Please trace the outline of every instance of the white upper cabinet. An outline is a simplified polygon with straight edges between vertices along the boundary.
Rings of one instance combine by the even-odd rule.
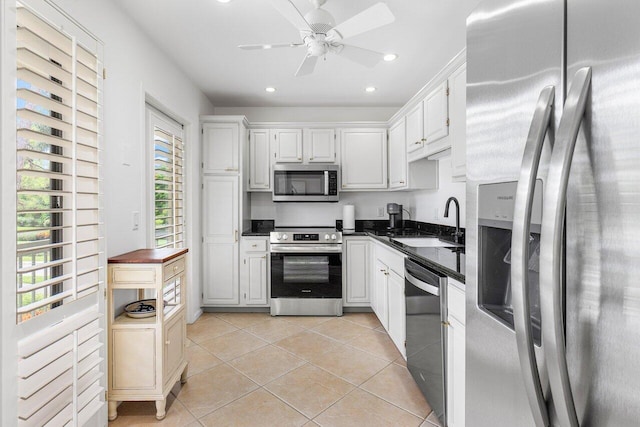
[[[392,126],[389,128],[389,138],[388,142],[389,146],[389,189],[399,189],[406,188],[407,184],[407,152],[405,149],[405,119],[403,118]]]
[[[214,173],[235,174],[239,174],[239,125],[236,123],[205,123],[202,125],[203,145],[203,160],[202,165],[203,173],[208,174]]]
[[[305,129],[304,140],[305,140],[304,151],[305,162],[314,163],[334,163],[336,159],[335,129],[312,129]]]
[[[275,163],[303,163],[302,150],[302,129],[271,129],[271,138],[274,143],[275,151]]]
[[[341,134],[341,163],[342,191],[356,190],[387,189],[387,129],[342,129]]]
[[[452,173],[453,177],[461,180],[465,179],[466,173],[466,63],[461,66],[449,77],[450,99],[450,136],[452,152]]]
[[[420,102],[405,115],[406,125],[406,141],[407,147],[406,151],[410,153],[422,148],[424,145],[424,115],[423,102]]]
[[[448,105],[448,82],[445,80],[431,91],[425,98],[423,102],[424,124],[424,137],[426,141],[427,149],[427,155],[446,149],[449,141],[440,141],[449,134]]]
[[[271,156],[269,130],[265,129],[260,129],[256,130],[250,130],[249,143],[249,178],[248,187],[250,191],[271,190]]]

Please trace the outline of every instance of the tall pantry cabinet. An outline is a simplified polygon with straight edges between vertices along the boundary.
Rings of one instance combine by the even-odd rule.
[[[249,158],[245,154],[248,149],[247,119],[243,116],[201,116],[202,132],[202,149],[201,178],[202,196],[201,201],[202,217],[202,306],[239,305],[239,243],[242,230],[248,224],[250,215],[250,205],[247,199],[247,184],[243,178],[243,170],[247,168],[243,159]]]

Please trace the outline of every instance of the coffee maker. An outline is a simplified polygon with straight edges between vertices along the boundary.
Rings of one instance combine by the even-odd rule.
[[[402,229],[403,225],[403,206],[399,204],[395,203],[387,203],[387,212],[389,216],[389,224],[387,228],[389,230],[398,230]]]

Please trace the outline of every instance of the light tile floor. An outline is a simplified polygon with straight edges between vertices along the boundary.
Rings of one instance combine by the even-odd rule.
[[[187,384],[176,383],[168,399],[166,419],[159,421],[155,420],[155,402],[123,402],[118,409],[118,418],[108,424],[112,427],[154,425],[182,427],[211,426],[395,426],[434,427],[439,423],[406,368],[405,362],[373,313],[346,313],[341,317],[272,317],[267,313],[205,313],[192,325],[187,325],[189,376]]]

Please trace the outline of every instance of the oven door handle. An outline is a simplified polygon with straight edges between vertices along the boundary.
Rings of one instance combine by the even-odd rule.
[[[313,246],[301,245],[295,246],[291,245],[281,246],[277,246],[277,247],[273,245],[269,248],[271,253],[298,253],[302,254],[319,253],[317,254],[326,253],[342,253],[342,249],[340,245]]]

